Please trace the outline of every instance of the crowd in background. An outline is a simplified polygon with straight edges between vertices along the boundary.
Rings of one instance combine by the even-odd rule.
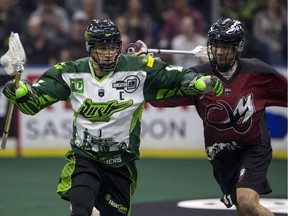
[[[60,61],[73,60],[87,56],[83,34],[89,22],[95,18],[109,18],[116,23],[122,33],[123,51],[128,43],[141,39],[151,48],[190,50],[199,45],[205,46],[207,32],[211,24],[211,0],[205,0],[200,1],[194,0],[104,0],[101,11],[97,9],[97,0],[0,0],[0,53],[1,57],[8,49],[8,39],[11,31],[19,33],[22,42],[27,56],[27,66],[52,65]],[[221,0],[220,9],[220,16],[239,19],[243,23],[246,33],[246,48],[241,57],[256,57],[272,65],[287,66],[287,0]],[[192,66],[198,63],[186,55],[162,56],[161,59],[176,65]]]

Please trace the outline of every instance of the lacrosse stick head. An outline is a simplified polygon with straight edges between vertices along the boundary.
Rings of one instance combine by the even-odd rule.
[[[0,64],[4,67],[7,74],[11,76],[16,74],[17,72],[19,73],[23,71],[24,69],[24,67],[23,66],[26,61],[26,55],[18,34],[19,33],[15,33],[11,32],[9,39],[9,48],[7,52],[0,58]]]

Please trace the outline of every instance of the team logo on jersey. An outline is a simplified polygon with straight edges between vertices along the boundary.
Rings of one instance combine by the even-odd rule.
[[[231,89],[225,89],[225,94],[226,96],[230,96],[231,94]]]
[[[110,121],[111,116],[115,113],[120,112],[132,106],[134,101],[130,99],[130,100],[119,103],[118,101],[114,100],[103,103],[98,103],[94,102],[89,98],[83,102],[83,103],[78,111],[79,115],[81,115],[85,118],[92,122],[106,122]]]
[[[70,87],[72,92],[83,93],[84,91],[84,83],[82,78],[73,78],[75,79],[70,79]]]
[[[98,91],[98,95],[99,97],[103,97],[105,92],[104,89],[99,89]]]
[[[92,150],[93,145],[100,152],[108,152],[114,150],[126,151],[129,145],[125,142],[118,142],[112,137],[102,138],[102,130],[98,130],[96,134],[91,134],[86,127],[83,133],[83,142],[80,141],[78,145],[81,148],[87,150]],[[121,157],[116,157],[114,158],[110,158],[104,162],[108,164],[119,163],[122,161]]]
[[[211,104],[207,106],[206,111],[206,116],[207,124],[210,126],[217,128],[219,130],[227,130],[232,128],[237,132],[243,134],[247,132],[251,127],[252,123],[252,116],[255,111],[255,109],[253,101],[253,95],[249,94],[246,99],[245,97],[240,98],[238,102],[234,108],[232,108],[229,104],[222,100],[218,100],[216,104]],[[223,119],[219,120],[219,113],[216,117],[215,115],[216,111],[218,114],[220,110],[224,113],[220,115],[223,116]],[[214,118],[218,118],[215,121]]]
[[[132,93],[138,88],[140,84],[140,79],[136,76],[132,75],[125,78],[125,79],[121,81],[117,81],[114,83],[112,85],[113,88],[116,88],[116,90],[123,90],[128,93]]]

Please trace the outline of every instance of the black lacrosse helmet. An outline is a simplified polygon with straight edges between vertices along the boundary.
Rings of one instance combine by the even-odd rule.
[[[245,39],[245,35],[243,27],[241,21],[235,20],[228,18],[221,18],[212,25],[208,32],[208,40],[207,44],[209,61],[215,70],[222,72],[226,72],[231,69],[240,55],[243,50]],[[222,45],[229,46],[235,53],[235,57],[232,61],[228,60],[224,65],[219,65],[215,56],[212,51],[212,47],[216,48],[218,44],[218,46]],[[227,55],[226,58],[227,61]]]
[[[97,63],[100,69],[101,70],[105,72],[110,72],[114,70],[117,60],[118,57],[121,52],[121,44],[122,46],[121,34],[119,30],[115,24],[109,19],[95,19],[90,22],[90,23],[87,28],[84,34],[84,35],[86,42],[86,50],[90,53],[95,47],[96,43],[105,43],[116,44],[118,48],[119,46],[119,51],[116,57],[114,62],[110,64],[99,64],[98,58],[96,58],[96,56],[91,55],[93,61]]]

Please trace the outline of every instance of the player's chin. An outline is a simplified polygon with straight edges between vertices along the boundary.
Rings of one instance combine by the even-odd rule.
[[[114,63],[114,61],[110,60],[104,60],[100,63],[104,65],[109,65]]]
[[[217,65],[221,67],[227,65],[227,62],[225,61],[217,61]]]
[[[218,59],[217,61],[217,65],[222,66],[231,65],[233,61],[233,59]]]

